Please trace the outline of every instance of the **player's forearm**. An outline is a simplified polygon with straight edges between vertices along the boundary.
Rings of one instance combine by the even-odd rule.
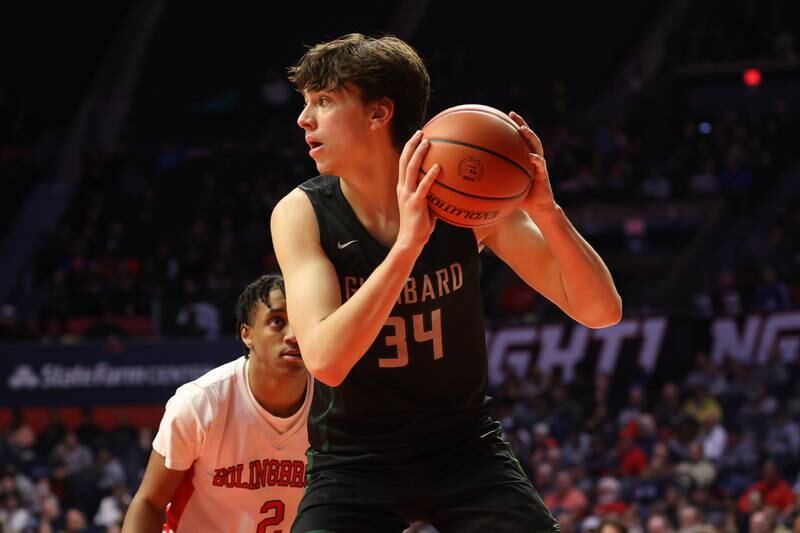
[[[381,330],[407,281],[419,252],[396,244],[386,258],[370,275],[356,292],[337,309],[309,331],[306,339],[300,339],[304,362],[314,377],[331,386],[338,386],[370,347]]]
[[[615,324],[620,320],[622,312],[622,304],[611,275],[603,260],[573,226],[559,206],[552,211],[530,215],[541,231],[559,266],[564,290],[572,315],[584,325],[595,328],[605,327]]]
[[[122,529],[122,533],[159,533],[162,527],[164,515],[164,509],[158,509],[143,498],[134,497],[126,513]]]

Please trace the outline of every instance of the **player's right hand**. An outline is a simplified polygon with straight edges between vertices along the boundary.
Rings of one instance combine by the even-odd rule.
[[[397,240],[397,244],[410,247],[419,251],[423,248],[432,233],[435,226],[436,218],[428,207],[427,196],[429,189],[438,175],[441,167],[438,163],[433,165],[424,175],[421,166],[424,156],[430,145],[429,141],[422,139],[422,131],[417,131],[406,143],[399,159],[399,168],[397,192],[400,215],[400,225]]]

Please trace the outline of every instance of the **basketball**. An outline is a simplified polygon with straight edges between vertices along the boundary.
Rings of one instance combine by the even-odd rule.
[[[430,208],[436,216],[448,223],[464,227],[477,227],[496,223],[511,213],[527,195],[532,181],[532,169],[529,158],[530,149],[518,131],[519,126],[504,113],[489,106],[471,104],[452,107],[434,116],[422,129],[424,136],[431,144],[423,160],[421,171],[426,172],[435,162],[441,166],[440,174],[432,185],[427,197]]]

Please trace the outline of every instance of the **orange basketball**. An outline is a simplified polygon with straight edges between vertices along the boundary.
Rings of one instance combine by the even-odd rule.
[[[434,117],[423,127],[424,138],[431,142],[420,169],[426,172],[435,162],[440,164],[441,172],[432,186],[427,197],[431,210],[444,221],[457,226],[476,227],[495,223],[511,213],[527,195],[532,182],[532,168],[529,158],[530,149],[518,131],[518,125],[498,109],[482,105],[460,105],[445,110]]]

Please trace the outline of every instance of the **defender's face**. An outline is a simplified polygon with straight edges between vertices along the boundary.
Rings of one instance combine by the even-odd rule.
[[[249,348],[251,358],[266,366],[275,376],[292,375],[305,371],[298,345],[288,321],[285,296],[280,289],[272,289],[269,294],[269,307],[259,300],[251,325],[243,326],[241,332],[242,339]]]
[[[309,154],[315,161],[320,174],[343,175],[363,156],[359,153],[366,146],[370,129],[368,108],[362,101],[360,89],[352,84],[346,83],[343,87],[330,90],[313,91],[307,90],[303,92],[305,105],[297,120],[298,125],[305,131],[305,140],[309,147]]]

